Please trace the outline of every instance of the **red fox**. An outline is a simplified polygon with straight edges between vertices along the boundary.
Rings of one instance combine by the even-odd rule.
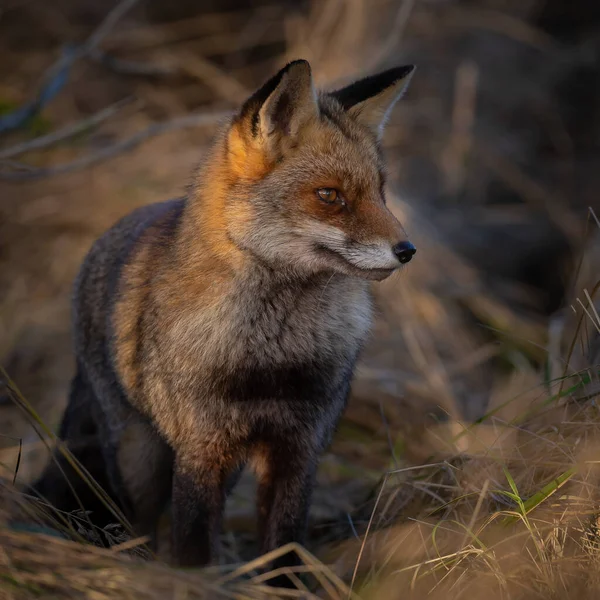
[[[216,559],[225,498],[247,464],[257,475],[258,530],[263,553],[304,537],[318,459],[328,444],[347,401],[354,366],[371,324],[370,280],[383,280],[413,257],[416,250],[385,203],[383,158],[379,143],[387,117],[409,82],[414,66],[397,67],[329,93],[315,91],[309,63],[301,59],[288,64],[245,102],[221,131],[186,198],[145,206],[126,216],[92,245],[76,280],[73,307],[77,369],[60,434],[98,480],[104,482],[140,534],[152,534],[168,500],[172,501],[173,557],[178,565],[203,565]],[[68,507],[70,490],[57,484],[56,466],[49,466],[35,487],[52,502]],[[94,435],[93,445],[79,453],[82,434]]]

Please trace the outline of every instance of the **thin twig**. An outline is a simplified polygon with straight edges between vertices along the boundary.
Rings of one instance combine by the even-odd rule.
[[[181,19],[164,23],[145,24],[138,22],[131,27],[124,27],[111,33],[110,38],[104,45],[109,49],[122,48],[140,50],[155,47],[157,42],[172,45],[180,42],[195,41],[199,38],[214,47],[215,53],[220,53],[236,44],[235,39],[238,35],[239,28],[250,22],[256,15],[259,10],[264,20],[271,19],[271,25],[275,24],[275,18],[283,8],[274,4],[260,9],[254,8],[235,9],[231,11],[222,10],[212,13],[203,11],[201,15],[196,17],[185,17]],[[283,31],[277,31],[277,27],[272,27],[270,32],[274,36],[271,42],[284,40]],[[197,50],[201,53],[207,48],[202,47]],[[227,49],[223,44],[227,43]]]
[[[97,48],[118,22],[139,0],[123,0],[108,13],[108,14],[97,29],[91,34],[83,48],[87,54]]]
[[[165,77],[175,75],[177,70],[169,66],[159,65],[148,62],[126,60],[118,58],[109,53],[99,50],[95,50],[90,56],[91,59],[97,62],[106,68],[120,74],[147,77]]]
[[[29,173],[36,172],[37,168],[30,165],[9,159],[0,161],[0,166],[9,167],[18,171]],[[1,170],[0,173],[1,176]]]
[[[559,41],[539,28],[533,26],[524,20],[498,10],[478,9],[473,6],[467,8],[461,7],[456,7],[452,9],[444,20],[444,25],[464,29],[479,29],[491,31],[528,45],[541,51],[554,51],[561,50],[561,45]]]
[[[0,166],[9,166],[22,170],[13,172],[0,171],[0,179],[15,182],[32,181],[72,172],[77,171],[109,159],[119,154],[130,151],[149,138],[182,129],[194,127],[214,125],[231,114],[228,112],[219,112],[209,113],[203,112],[179,117],[165,122],[152,125],[128,138],[83,157],[57,166],[37,168],[12,161],[1,161]]]
[[[221,69],[213,62],[200,56],[190,53],[178,53],[176,63],[179,71],[200,80],[207,86],[211,88],[217,95],[223,99],[237,104],[251,92],[235,78]]]
[[[38,112],[55,97],[67,81],[69,72],[74,63],[78,60],[94,53],[100,44],[116,24],[139,0],[123,0],[112,9],[101,23],[81,46],[68,46],[58,59],[42,75],[41,84],[34,98],[18,109],[0,119],[0,132],[15,129]]]
[[[360,540],[358,533],[356,529],[350,513],[346,513],[347,518],[352,532],[354,536],[357,540]]]
[[[94,127],[111,117],[132,101],[133,97],[128,97],[101,110],[89,117],[67,125],[59,130],[53,132],[13,146],[0,151],[0,159],[6,159],[14,157],[30,151],[45,148],[78,134],[86,130]]]
[[[369,54],[371,55],[365,67],[364,71],[369,72],[377,66],[389,56],[396,47],[400,44],[416,2],[416,0],[404,0],[396,15],[396,17],[390,32],[384,40],[380,47],[374,52]]]
[[[472,146],[472,131],[475,118],[478,77],[479,73],[477,65],[474,61],[464,61],[457,69],[455,80],[454,101],[452,121],[452,128],[449,142],[442,156],[442,167],[445,174],[445,185],[447,193],[454,195],[464,188],[467,162]]]
[[[491,150],[487,145],[478,140],[476,147],[478,159],[507,185],[533,206],[543,210],[558,228],[565,233],[570,240],[580,239],[581,234],[581,226],[570,211],[566,208],[564,199],[535,180],[515,163]]]

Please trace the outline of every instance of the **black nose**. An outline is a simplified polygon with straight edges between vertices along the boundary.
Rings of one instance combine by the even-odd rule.
[[[416,252],[415,246],[411,243],[407,241],[404,241],[399,243],[393,247],[393,251],[400,263],[404,264],[409,262],[412,258]]]

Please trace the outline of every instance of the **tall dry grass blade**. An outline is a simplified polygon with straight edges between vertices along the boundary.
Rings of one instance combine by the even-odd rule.
[[[594,319],[594,317],[592,313],[584,304],[579,297],[578,299],[577,297],[577,301],[580,305],[592,324],[594,326],[598,333],[600,333],[600,324],[597,323]],[[588,341],[588,346],[589,344],[589,339]],[[588,296],[589,298],[589,293]],[[593,308],[593,303],[592,306]],[[596,315],[597,317],[597,312]]]
[[[593,208],[591,206],[587,208],[594,219],[599,229],[600,229],[600,220],[596,214]]]
[[[13,472],[12,485],[15,485],[19,469],[22,457],[23,447],[23,442],[21,437],[17,438],[5,435],[0,435],[0,437],[4,437],[13,441],[17,441],[19,445],[18,446],[16,463]],[[3,467],[8,469],[8,467],[2,463],[0,463]],[[11,447],[4,450],[10,450],[13,448]],[[0,456],[3,454],[0,452]]]
[[[460,546],[463,547],[466,545],[469,534],[473,531],[474,526],[480,513],[483,502],[487,494],[489,488],[490,480],[486,479],[479,494],[475,508],[471,517]]]
[[[594,323],[599,330],[600,332],[600,317],[597,310],[591,295],[590,294],[587,289],[583,290],[590,307],[590,311],[594,314],[595,318],[595,323]]]
[[[13,477],[13,482],[12,480],[13,485],[15,485],[21,461],[22,453],[22,440],[23,439],[19,438],[19,449],[18,453],[17,460]]]
[[[324,565],[309,565],[305,564],[292,567],[281,567],[255,576],[251,578],[251,582],[261,583],[275,578],[282,575],[286,575],[296,581],[296,585],[300,589],[305,587],[296,575],[302,573],[309,573],[313,575],[318,579],[330,598],[338,600],[340,596],[325,578],[320,578],[316,575],[320,572],[326,572],[330,570]]]
[[[14,400],[30,420],[40,438],[44,443],[69,486],[81,509],[85,514],[85,508],[75,490],[66,476],[45,438],[53,440],[58,450],[77,474],[90,488],[104,505],[124,527],[133,538],[134,536],[133,528],[117,505],[95,480],[87,470],[77,459],[58,439],[31,405],[20,392],[5,370],[0,365],[0,373],[6,382]],[[46,437],[38,430],[38,426],[42,430]]]
[[[389,477],[389,473],[386,473],[378,494],[372,511],[369,520],[365,534],[357,557],[350,584],[349,593],[347,597],[349,600],[353,592],[354,586],[358,572],[359,567],[369,533],[372,525],[373,519],[381,498]]]
[[[348,591],[348,587],[330,568],[325,565],[303,547],[294,541],[283,546],[240,566],[233,571],[217,579],[215,585],[222,586],[254,571],[258,570],[288,553],[295,552],[304,564],[298,567],[290,567],[282,568],[285,572],[288,568],[292,572],[302,572],[311,573],[329,594],[331,598],[339,598],[340,594],[336,593],[334,587],[338,589],[340,593],[346,595]],[[261,581],[270,579],[279,573],[279,568],[266,573],[253,576],[252,580]]]
[[[385,430],[388,446],[392,460],[394,469],[398,469],[399,467],[394,445],[392,439],[389,424],[386,418],[383,406],[383,403],[380,399],[379,404],[379,409],[382,422]]]
[[[147,543],[151,541],[151,537],[147,535],[140,537],[134,538],[113,546],[110,549],[110,551],[117,553],[126,551],[142,545]]]
[[[231,572],[221,577],[216,582],[221,585],[234,580],[260,568],[272,561],[296,549],[297,544],[293,543],[289,543],[269,553],[259,557],[242,565]]]
[[[245,600],[257,600],[260,598],[272,599],[277,598],[295,598],[311,600],[319,600],[318,596],[312,594],[308,594],[302,590],[294,589],[276,588],[265,585],[260,585],[252,586],[247,585],[243,586],[239,586],[239,590],[245,590],[252,594],[241,596],[239,597]],[[261,594],[260,596],[256,596],[257,592]]]
[[[350,600],[353,594],[354,585],[358,574],[358,571],[367,540],[373,523],[374,517],[382,497],[383,492],[386,486],[388,480],[391,475],[400,473],[429,468],[438,467],[443,465],[446,463],[430,463],[432,464],[421,465],[394,470],[386,472],[378,493],[368,522],[367,527],[355,564],[348,592],[347,599]]]

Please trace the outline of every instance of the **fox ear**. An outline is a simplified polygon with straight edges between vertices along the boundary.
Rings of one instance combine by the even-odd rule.
[[[382,136],[384,127],[394,106],[406,90],[415,69],[414,65],[407,65],[388,70],[373,76],[367,77],[329,94],[337,99],[346,111],[359,122],[370,128],[379,140]]]
[[[316,93],[313,84],[310,65],[306,60],[297,60],[288,64],[282,69],[247,100],[242,107],[239,118],[254,139],[270,147],[281,143],[285,137],[291,142],[295,140],[303,126],[316,117],[318,117],[319,111]]]

